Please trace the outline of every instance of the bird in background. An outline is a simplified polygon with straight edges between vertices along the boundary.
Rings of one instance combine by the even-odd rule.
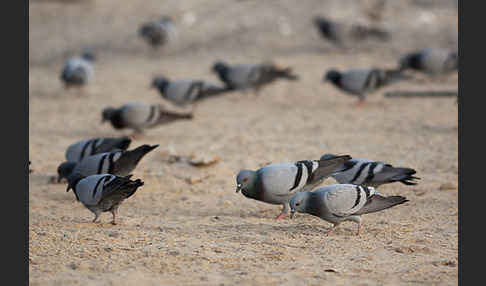
[[[458,55],[457,51],[451,51],[447,49],[439,48],[428,48],[408,53],[402,56],[399,61],[399,70],[412,70],[424,73],[424,74],[432,76],[445,75],[454,72],[458,70]]]
[[[176,80],[170,81],[167,77],[161,76],[155,76],[152,81],[151,87],[157,89],[163,98],[178,106],[183,106],[219,95],[223,94],[230,90],[228,87],[215,85],[201,80]]]
[[[175,38],[176,32],[175,26],[171,17],[167,16],[162,16],[160,19],[142,24],[138,30],[138,35],[148,44],[155,49],[167,45],[170,40]]]
[[[327,235],[331,234],[336,228],[340,224],[345,221],[351,221],[358,224],[357,235],[360,234],[362,223],[361,215],[381,211],[409,201],[404,196],[390,196],[386,197],[381,195],[376,192],[375,188],[350,184],[333,184],[335,185],[323,186],[311,192],[301,192],[292,197],[289,203],[291,211],[291,218],[293,218],[296,212],[306,213],[320,218],[333,224],[333,226],[327,233]]]
[[[252,89],[254,93],[258,95],[261,88],[280,79],[283,79],[293,81],[298,80],[298,76],[293,73],[291,67],[281,68],[270,62],[258,64],[233,64],[231,65],[223,61],[216,61],[212,67],[212,70],[226,86],[230,90],[238,90],[245,91]]]
[[[70,57],[65,61],[60,77],[61,80],[64,84],[65,89],[77,88],[79,94],[83,93],[82,92],[82,88],[89,83],[92,79],[94,75],[94,68],[93,64],[95,60],[95,56],[91,49],[85,49],[81,56],[76,56]]]
[[[334,68],[327,70],[322,82],[329,82],[346,94],[358,97],[358,106],[363,104],[368,94],[373,93],[384,87],[399,81],[409,79],[410,77],[404,74],[401,70],[373,68],[364,68],[352,69],[345,71],[340,71]]]

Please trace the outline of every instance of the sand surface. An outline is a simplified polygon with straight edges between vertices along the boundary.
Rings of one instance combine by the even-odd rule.
[[[398,1],[387,4],[382,25],[397,33],[392,43],[366,43],[348,51],[341,51],[318,37],[309,20],[316,14],[366,21],[362,6],[355,1],[148,1],[31,1],[29,11],[29,149],[33,172],[29,177],[29,279],[31,285],[411,285],[458,285],[458,109],[454,98],[387,98],[383,93],[395,90],[457,90],[458,73],[432,80],[418,75],[415,80],[395,84],[369,96],[364,108],[354,108],[355,98],[346,96],[332,86],[319,82],[327,69],[375,66],[393,67],[400,53],[426,46],[457,47],[457,9],[452,1]],[[217,58],[237,63],[253,63],[270,59],[282,66],[291,66],[302,79],[297,82],[278,82],[263,89],[260,97],[237,92],[202,102],[196,107],[194,120],[175,123],[148,130],[144,137],[133,141],[131,147],[147,144],[161,144],[143,160],[132,174],[146,184],[120,207],[118,226],[110,225],[111,214],[103,213],[99,224],[90,223],[94,215],[76,201],[72,192],[66,193],[66,184],[48,184],[64,157],[66,147],[81,139],[131,134],[100,124],[102,108],[133,102],[159,103],[164,101],[155,91],[148,88],[153,75],[160,73],[175,79],[197,78],[218,82],[210,67]],[[299,214],[292,220],[274,221],[281,207],[250,200],[235,192],[235,175],[241,168],[256,169],[265,164],[318,158],[325,153],[337,153],[378,160],[416,169],[421,180],[417,186],[393,184],[380,187],[381,194],[406,196],[410,202],[382,212],[363,216],[363,230],[361,236],[355,236],[356,224],[345,222],[330,236],[324,235],[332,225],[309,215]],[[82,97],[64,90],[59,80],[59,73],[66,56],[78,53],[82,45],[91,45],[98,54],[95,78]],[[157,52],[152,51],[135,35],[138,24],[162,14],[172,14],[179,28],[177,41]],[[220,161],[202,169],[183,162],[169,162],[167,154],[217,156]],[[331,177],[324,184],[336,183]]]

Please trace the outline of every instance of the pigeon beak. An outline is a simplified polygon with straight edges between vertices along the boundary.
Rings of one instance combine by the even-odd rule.
[[[295,210],[293,209],[291,209],[290,215],[290,219],[294,219],[293,218],[295,214]]]
[[[237,184],[236,191],[236,193],[240,192],[242,188],[242,185],[241,184]]]

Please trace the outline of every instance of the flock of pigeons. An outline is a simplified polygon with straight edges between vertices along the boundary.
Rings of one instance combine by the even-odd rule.
[[[352,158],[348,155],[325,154],[318,160],[308,160],[267,165],[257,170],[241,170],[236,177],[236,191],[248,198],[272,204],[282,205],[283,209],[277,219],[281,219],[289,213],[292,218],[296,212],[308,213],[334,224],[330,234],[343,220],[358,223],[358,235],[361,228],[361,215],[379,211],[407,202],[404,196],[385,196],[378,193],[375,189],[383,184],[398,182],[408,185],[416,185],[415,169],[396,167],[383,162]],[[66,160],[58,168],[58,182],[66,178],[68,184],[67,191],[72,189],[78,201],[95,214],[94,223],[102,212],[111,212],[113,216],[112,224],[116,224],[116,214],[121,203],[135,193],[138,188],[144,184],[140,179],[132,180],[130,175],[144,156],[159,146],[143,145],[128,151],[133,137],[97,138],[83,140],[72,144],[66,150]],[[202,100],[229,92],[251,90],[257,94],[262,87],[280,79],[293,81],[299,79],[289,67],[281,68],[272,63],[248,64],[229,64],[218,60],[211,68],[221,81],[220,85],[198,80],[170,80],[162,75],[152,79],[152,87],[157,89],[163,98],[178,106],[190,105]],[[444,74],[457,70],[457,52],[430,48],[407,54],[400,58],[397,69],[384,70],[379,68],[351,69],[343,72],[333,69],[327,71],[323,79],[330,82],[347,94],[358,96],[360,105],[368,94],[395,81],[409,78],[403,71],[410,69],[433,75]],[[102,121],[109,121],[115,129],[132,129],[135,135],[139,135],[146,129],[173,121],[193,118],[192,112],[172,112],[163,105],[132,103],[117,107],[109,107],[102,110]],[[322,17],[315,17],[313,22],[322,36],[338,45],[344,45],[349,38],[357,40],[370,37],[383,41],[389,40],[390,36],[386,31],[355,25],[347,26]],[[60,77],[66,88],[76,87],[80,89],[93,78],[95,55],[86,49],[82,56],[70,58],[66,61]],[[142,25],[137,33],[154,48],[166,45],[175,32],[175,25],[169,17],[164,17],[160,20]],[[333,177],[339,183],[314,189],[329,177]]]

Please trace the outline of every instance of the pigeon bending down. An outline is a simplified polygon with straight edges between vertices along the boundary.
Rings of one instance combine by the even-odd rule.
[[[95,59],[94,55],[91,51],[87,50],[79,57],[71,57],[67,59],[62,70],[60,78],[63,82],[66,89],[73,87],[77,87],[79,88],[85,85],[92,79],[94,74],[94,70],[93,63]]]
[[[104,109],[102,112],[102,122],[110,121],[112,126],[116,129],[122,129],[127,128],[132,129],[137,133],[142,133],[144,129],[151,128],[160,125],[169,123],[178,120],[183,120],[192,119],[192,113],[180,113],[167,110],[163,105],[153,104],[148,104],[134,103],[124,105],[118,108],[109,107]]]
[[[353,69],[343,72],[333,69],[328,70],[323,80],[324,82],[329,81],[338,88],[348,94],[358,96],[360,104],[363,103],[367,95],[383,87],[404,79],[408,79],[409,77],[405,75],[399,70],[387,70],[375,68],[370,68],[366,69]]]
[[[401,70],[410,69],[423,72],[423,73],[433,75],[445,74],[458,70],[458,56],[457,52],[452,52],[446,49],[434,48],[428,48],[422,50],[409,53],[401,57],[399,62],[399,66]]]
[[[125,150],[103,153],[88,156],[77,162],[67,161],[62,163],[58,168],[58,182],[60,182],[62,178],[68,178],[70,174],[77,173],[86,176],[97,174],[114,174],[124,176],[132,172],[136,167],[142,158],[151,151],[160,145],[142,145],[132,150]]]
[[[384,41],[388,41],[391,37],[390,33],[382,29],[371,27],[364,26],[359,24],[351,24],[334,21],[330,19],[321,16],[317,16],[313,18],[313,22],[322,37],[342,47],[347,43],[354,40],[359,41],[373,38],[377,40]]]
[[[282,204],[284,207],[280,215],[275,219],[280,219],[286,216],[289,210],[289,199],[298,192],[303,191],[310,190],[320,184],[345,162],[351,159],[347,154],[329,159],[321,160],[306,160],[293,163],[286,163],[272,164],[261,168],[256,171],[248,170],[241,170],[238,174],[236,178],[237,185],[236,192],[241,191],[245,197],[272,204]]]
[[[214,96],[222,94],[229,90],[227,87],[213,85],[200,80],[183,80],[169,81],[166,77],[158,76],[153,79],[151,87],[157,88],[163,98],[179,106],[183,106],[188,104]]]
[[[146,23],[142,24],[138,31],[138,35],[149,44],[152,48],[157,48],[167,44],[170,39],[174,38],[175,34],[175,27],[171,18],[166,16],[164,16],[159,20]]]
[[[291,68],[280,68],[271,63],[253,64],[242,64],[230,65],[222,61],[218,61],[212,66],[212,71],[216,73],[221,81],[225,84],[228,89],[233,90],[246,90],[250,88],[254,90],[255,93],[258,93],[262,86],[269,84],[279,79],[294,80],[298,80],[298,76],[292,73]]]
[[[108,152],[122,150],[126,150],[129,146],[131,142],[131,139],[127,137],[122,137],[118,138],[97,138],[87,139],[71,144],[67,149],[65,155],[67,161],[77,162],[87,156]]]
[[[341,184],[351,184],[377,187],[383,184],[398,182],[407,185],[414,185],[418,184],[414,180],[421,179],[412,175],[416,174],[416,172],[413,168],[394,167],[390,164],[382,162],[364,159],[354,158],[353,159],[343,163],[342,168],[331,175],[335,179]],[[326,154],[321,157],[321,159],[329,159],[337,156],[333,154]]]
[[[99,216],[103,212],[111,212],[113,216],[112,224],[116,226],[116,216],[119,207],[122,202],[134,194],[140,186],[145,185],[140,179],[134,180],[129,180],[133,175],[124,176],[120,176],[108,174],[93,175],[89,176],[84,176],[78,173],[73,173],[68,179],[69,184],[66,191],[72,189],[76,197],[77,201],[79,201],[88,209],[95,214],[94,222],[96,222]]]
[[[291,219],[296,211],[309,214],[316,216],[333,224],[332,228],[327,234],[331,234],[339,224],[344,221],[352,221],[358,223],[357,235],[360,233],[361,225],[361,215],[380,211],[404,203],[408,201],[404,196],[390,196],[386,197],[379,195],[373,187],[360,186],[351,184],[336,184],[327,186],[321,187],[311,192],[305,192],[299,193],[292,197],[290,201]]]

